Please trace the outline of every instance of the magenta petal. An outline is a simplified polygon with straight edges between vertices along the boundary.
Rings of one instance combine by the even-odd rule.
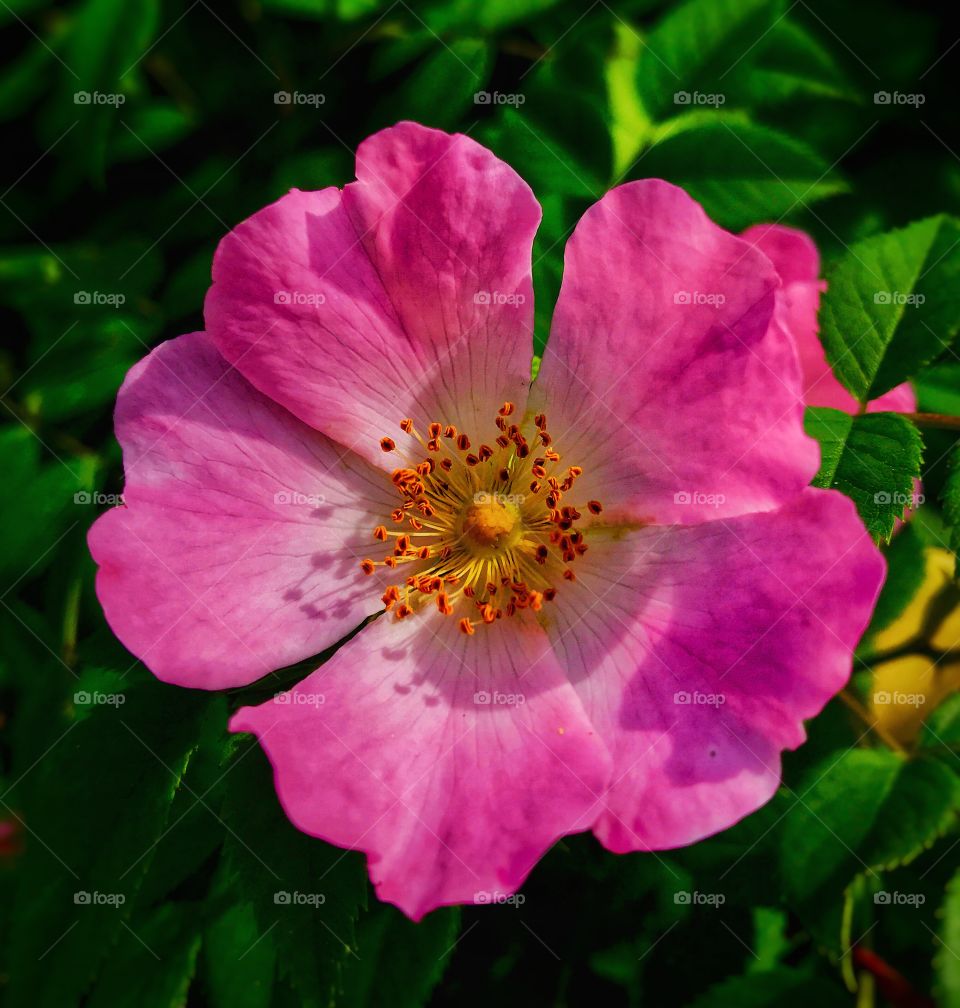
[[[202,332],[165,342],[130,371],[119,393],[115,428],[125,456],[125,505],[103,514],[90,531],[89,546],[98,565],[97,593],[113,631],[160,679],[187,686],[215,689],[248,683],[277,668],[321,652],[380,607],[377,587],[358,569],[374,528],[395,504],[378,471],[342,449],[257,392],[223,360]]]
[[[609,192],[583,216],[567,246],[563,283],[535,393],[537,405],[548,413],[551,431],[565,456],[587,469],[577,489],[599,499],[619,517],[661,522],[686,523],[774,508],[807,486],[818,467],[818,446],[803,433],[798,364],[792,342],[770,326],[778,280],[766,257],[710,221],[699,205],[678,188],[656,179],[626,184]]]
[[[742,237],[763,252],[771,260],[783,283],[777,294],[776,322],[786,330],[797,346],[802,374],[805,401],[807,405],[834,408],[853,414],[859,411],[859,404],[835,377],[828,363],[819,337],[818,314],[820,295],[826,288],[826,283],[820,279],[820,256],[811,238],[802,232],[778,224],[756,225],[743,233]],[[868,404],[868,412],[887,410],[911,412],[916,409],[916,396],[909,383],[904,383]]]
[[[342,191],[292,192],[237,226],[219,245],[205,307],[206,328],[220,350],[255,386],[311,425],[365,455],[377,465],[389,465],[377,446],[382,434],[395,435],[399,420],[410,415],[423,424],[436,420],[478,434],[489,427],[494,410],[506,399],[523,404],[529,382],[533,315],[530,251],[541,211],[530,189],[507,165],[468,137],[404,123],[366,139],[357,152],[357,181]]]
[[[231,730],[256,732],[273,766],[279,799],[292,822],[305,832],[368,854],[370,875],[380,898],[394,903],[415,920],[441,904],[495,901],[515,891],[544,852],[561,836],[589,828],[597,814],[609,773],[609,756],[587,720],[578,698],[553,655],[544,632],[538,626],[510,618],[465,638],[453,620],[427,614],[401,623],[384,615],[290,692],[258,707],[243,708],[231,719]]]
[[[614,770],[606,808],[594,830],[612,851],[667,848],[687,844],[727,827],[767,801],[779,784],[781,750],[798,746],[804,739],[802,720],[813,717],[849,679],[853,650],[868,621],[883,578],[884,564],[849,500],[836,492],[810,489],[780,510],[688,527],[649,528],[622,538],[592,539],[590,566],[585,566],[573,591],[557,593],[558,620],[550,632],[559,658],[570,672],[590,717],[613,754]]]

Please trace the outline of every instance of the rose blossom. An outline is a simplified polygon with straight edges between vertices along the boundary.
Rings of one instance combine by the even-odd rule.
[[[216,252],[203,332],[165,342],[131,370],[119,394],[115,421],[126,471],[125,504],[103,515],[90,533],[100,601],[116,634],[161,680],[206,689],[237,687],[322,651],[377,616],[291,691],[233,715],[231,730],[256,733],[273,766],[279,800],[297,828],[340,846],[365,851],[377,893],[416,919],[437,906],[515,892],[541,855],[562,835],[590,829],[613,852],[686,845],[730,825],[768,800],[780,782],[780,752],[803,742],[804,724],[843,686],[882,579],[883,564],[847,497],[807,487],[818,466],[818,446],[803,434],[799,371],[792,341],[772,320],[779,279],[767,256],[713,224],[685,192],[657,179],[630,183],[608,192],[581,220],[567,246],[564,279],[539,377],[530,384],[533,316],[530,251],[541,213],[531,190],[507,165],[467,137],[402,123],[361,143],[354,184],[315,192],[293,191],[233,229]]]

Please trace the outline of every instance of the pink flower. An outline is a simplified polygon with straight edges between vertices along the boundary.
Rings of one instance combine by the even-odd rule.
[[[205,309],[206,330],[165,343],[131,370],[120,393],[115,420],[126,469],[125,505],[102,516],[90,533],[103,609],[120,639],[164,681],[208,689],[240,686],[332,646],[371,615],[383,612],[293,690],[233,715],[231,730],[256,733],[273,766],[280,802],[301,831],[366,853],[377,893],[416,919],[440,904],[495,901],[516,890],[542,854],[562,835],[590,829],[613,852],[686,845],[728,826],[767,801],[778,787],[781,749],[799,746],[809,719],[843,686],[882,579],[883,564],[847,497],[807,487],[818,466],[817,446],[803,434],[798,369],[792,342],[770,325],[779,280],[766,256],[713,224],[682,190],[653,179],[613,189],[583,217],[567,247],[564,282],[539,376],[530,388],[533,311],[530,250],[541,212],[531,190],[508,166],[468,138],[404,123],[366,139],[357,152],[357,183],[316,192],[292,192],[235,228],[218,248]]]
[[[833,408],[852,414],[858,413],[859,404],[833,375],[818,336],[819,329],[817,319],[820,295],[826,288],[826,282],[819,279],[820,267],[819,254],[811,238],[798,230],[774,224],[751,226],[741,236],[763,252],[773,264],[783,283],[778,292],[775,319],[794,339],[798,350],[802,375],[804,399],[807,405]],[[867,404],[867,412],[893,411],[912,412],[916,410],[916,396],[909,383],[903,383]]]

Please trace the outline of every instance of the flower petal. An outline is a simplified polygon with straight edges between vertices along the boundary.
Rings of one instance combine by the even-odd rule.
[[[591,563],[578,572],[578,582],[558,592],[550,633],[558,658],[568,668],[590,717],[613,754],[614,772],[606,809],[594,831],[612,851],[667,848],[688,844],[729,826],[764,803],[779,785],[781,749],[797,747],[804,739],[802,721],[815,715],[849,678],[854,648],[866,625],[883,578],[883,562],[849,500],[836,492],[810,489],[780,510],[687,527],[651,528],[616,538],[591,535]]]
[[[481,438],[503,400],[525,401],[532,350],[533,300],[530,253],[541,210],[528,186],[503,162],[471,139],[406,122],[368,138],[357,151],[357,183],[315,192],[293,191],[236,227],[218,246],[205,311],[207,329],[219,349],[255,386],[309,424],[381,465],[390,465],[377,448],[381,435],[395,433],[399,419],[411,415],[423,425],[437,419]]]
[[[715,225],[685,192],[657,179],[626,184],[609,192],[583,216],[567,246],[564,278],[549,341],[531,399],[550,416],[550,432],[567,457],[587,469],[577,488],[602,502],[614,516],[657,522],[689,523],[774,508],[808,485],[818,466],[818,446],[803,434],[798,365],[793,345],[769,326],[778,280],[765,256]]]
[[[544,852],[562,835],[587,829],[597,814],[609,773],[609,756],[587,721],[577,696],[554,658],[541,628],[512,617],[465,638],[454,621],[427,613],[401,623],[382,616],[287,695],[234,714],[231,730],[256,732],[274,768],[277,792],[288,816],[302,831],[368,854],[370,875],[381,899],[394,903],[415,920],[439,905],[467,902],[492,902],[515,891]]]
[[[818,314],[820,295],[826,288],[826,283],[820,279],[820,257],[811,237],[797,230],[779,225],[769,224],[751,227],[740,236],[762,251],[770,260],[779,274],[783,285],[777,292],[776,320],[794,340],[799,354],[806,405],[836,408],[852,414],[859,412],[859,404],[834,376],[819,338]],[[868,405],[868,412],[887,410],[913,412],[916,408],[916,395],[908,382],[891,390]]]
[[[164,343],[131,370],[121,388],[116,409],[116,432],[123,448],[126,478],[124,505],[103,514],[90,531],[89,546],[98,565],[97,592],[107,618],[118,638],[161,679],[182,685],[212,689],[246,684],[279,667],[321,652],[381,607],[377,586],[360,572],[359,563],[372,543],[371,531],[396,503],[381,473],[305,425],[251,387],[218,353],[202,332]]]

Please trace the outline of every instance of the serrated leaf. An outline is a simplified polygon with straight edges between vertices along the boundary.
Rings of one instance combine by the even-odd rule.
[[[813,481],[814,486],[838,489],[854,501],[867,529],[876,540],[889,540],[898,520],[914,501],[914,482],[919,478],[923,445],[921,436],[910,421],[891,413],[876,413],[852,417],[842,411],[811,406],[805,413],[805,430],[819,441],[822,453],[821,467]]]
[[[396,1008],[415,1008],[426,1003],[434,987],[442,975],[457,938],[460,915],[458,908],[445,908],[432,911],[420,924],[413,924],[394,908],[383,904],[375,904],[361,919],[357,929],[358,958],[348,960],[344,975],[344,1003],[354,1008],[372,1008],[387,1003]]]
[[[651,118],[658,120],[678,110],[677,93],[692,95],[696,92],[710,94],[723,93],[727,74],[739,63],[749,58],[780,14],[782,5],[778,0],[690,0],[671,11],[647,35],[638,68],[638,86],[645,110]]]
[[[874,399],[912,376],[949,346],[960,327],[960,221],[941,214],[857,243],[825,270],[828,287],[820,305],[821,339],[835,376],[862,404]]]
[[[37,772],[43,774],[22,814],[31,836],[38,841],[28,845],[13,913],[17,925],[5,953],[18,968],[12,971],[6,1002],[9,1007],[56,1008],[76,1004],[92,982],[112,945],[123,936],[154,845],[163,831],[173,798],[206,718],[223,719],[221,700],[148,681],[125,690],[123,703],[105,703],[64,735],[45,757]]]
[[[277,948],[283,950],[278,959],[279,976],[288,978],[296,990],[301,1004],[310,1008],[326,1008],[340,986],[342,968],[348,958],[356,955],[355,925],[360,907],[367,896],[367,882],[360,854],[342,851],[297,830],[286,818],[276,798],[268,763],[255,742],[245,741],[237,746],[223,776],[223,817],[227,827],[223,858],[232,883],[252,904],[260,935],[270,931]]]
[[[640,158],[631,176],[664,178],[684,188],[703,205],[710,216],[724,227],[737,231],[760,221],[779,219],[789,214],[801,212],[806,205],[846,190],[846,185],[820,156],[798,141],[766,127],[733,121],[719,120],[715,122],[701,122],[696,127],[672,133]]]
[[[831,905],[856,875],[865,874],[872,878],[883,870],[909,863],[949,828],[960,808],[960,778],[941,763],[930,759],[908,761],[887,750],[854,749],[814,767],[794,791],[798,799],[786,817],[780,841],[780,859],[790,903],[802,913],[820,912]]]
[[[178,1008],[186,1004],[188,991],[192,981],[202,940],[196,907],[171,904],[157,909],[144,919],[132,921],[120,938],[84,1008],[111,1008],[123,1004],[135,1004],[139,1008]]]

